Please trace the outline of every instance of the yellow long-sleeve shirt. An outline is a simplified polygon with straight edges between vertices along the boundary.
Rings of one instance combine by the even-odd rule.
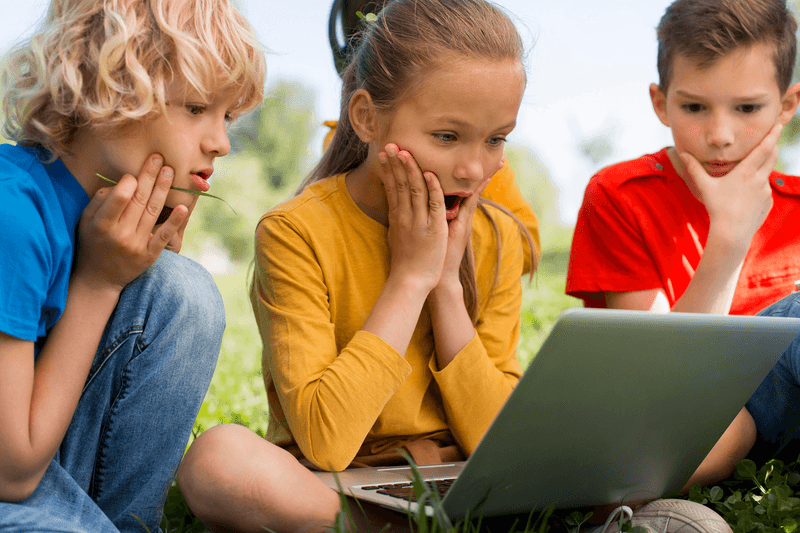
[[[490,220],[477,209],[473,219],[472,244],[475,256],[479,299],[479,318],[472,341],[442,370],[437,369],[433,335],[427,304],[423,309],[407,352],[401,355],[378,337],[361,329],[386,283],[390,268],[386,228],[370,218],[356,206],[345,187],[344,174],[309,185],[303,193],[265,214],[259,222],[256,235],[256,262],[251,298],[263,344],[263,371],[270,412],[267,439],[281,446],[297,445],[307,459],[323,470],[344,470],[365,443],[371,454],[391,451],[411,440],[449,431],[464,454],[470,454],[522,374],[515,352],[519,335],[523,256],[518,226],[505,214],[492,210],[500,235],[501,269],[496,270],[497,244]],[[489,297],[496,271],[499,275],[494,293]]]

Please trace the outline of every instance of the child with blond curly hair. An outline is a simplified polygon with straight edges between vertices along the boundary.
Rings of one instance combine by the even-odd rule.
[[[198,193],[208,191],[215,158],[228,154],[227,124],[262,101],[265,58],[250,26],[227,0],[53,0],[42,27],[28,40],[7,55],[3,77],[5,135],[17,144],[0,145],[0,250],[0,353],[0,529],[7,531],[142,531],[158,531],[164,501],[214,369],[225,324],[222,300],[209,274],[195,262],[176,254]]]

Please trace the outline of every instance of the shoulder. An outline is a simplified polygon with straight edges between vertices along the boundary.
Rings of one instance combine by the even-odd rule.
[[[800,198],[800,177],[786,174],[777,171],[773,171],[770,176],[770,182],[772,189],[780,194],[791,197]]]
[[[660,180],[676,176],[664,149],[656,153],[645,155],[635,159],[621,162],[605,167],[596,173],[590,180],[589,187],[597,187],[609,190],[618,189],[635,180],[641,181],[647,178],[655,178]]]

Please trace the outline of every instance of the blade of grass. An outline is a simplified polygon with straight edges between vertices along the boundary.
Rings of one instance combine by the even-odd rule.
[[[224,203],[236,214],[235,209],[223,199],[219,197],[209,193],[182,188],[174,187],[170,187],[170,189],[195,195],[202,196],[210,197],[221,201]],[[118,182],[112,180],[101,175],[96,173],[96,176],[111,184],[116,185]]]

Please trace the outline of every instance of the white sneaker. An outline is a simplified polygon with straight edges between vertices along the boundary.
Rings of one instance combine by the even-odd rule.
[[[600,529],[600,533],[619,533],[619,525],[630,519],[633,527],[640,526],[652,533],[732,533],[732,529],[722,517],[710,508],[700,504],[686,500],[676,499],[665,499],[651,502],[637,509],[631,513],[631,509],[626,506],[619,507],[610,515],[604,526]]]

